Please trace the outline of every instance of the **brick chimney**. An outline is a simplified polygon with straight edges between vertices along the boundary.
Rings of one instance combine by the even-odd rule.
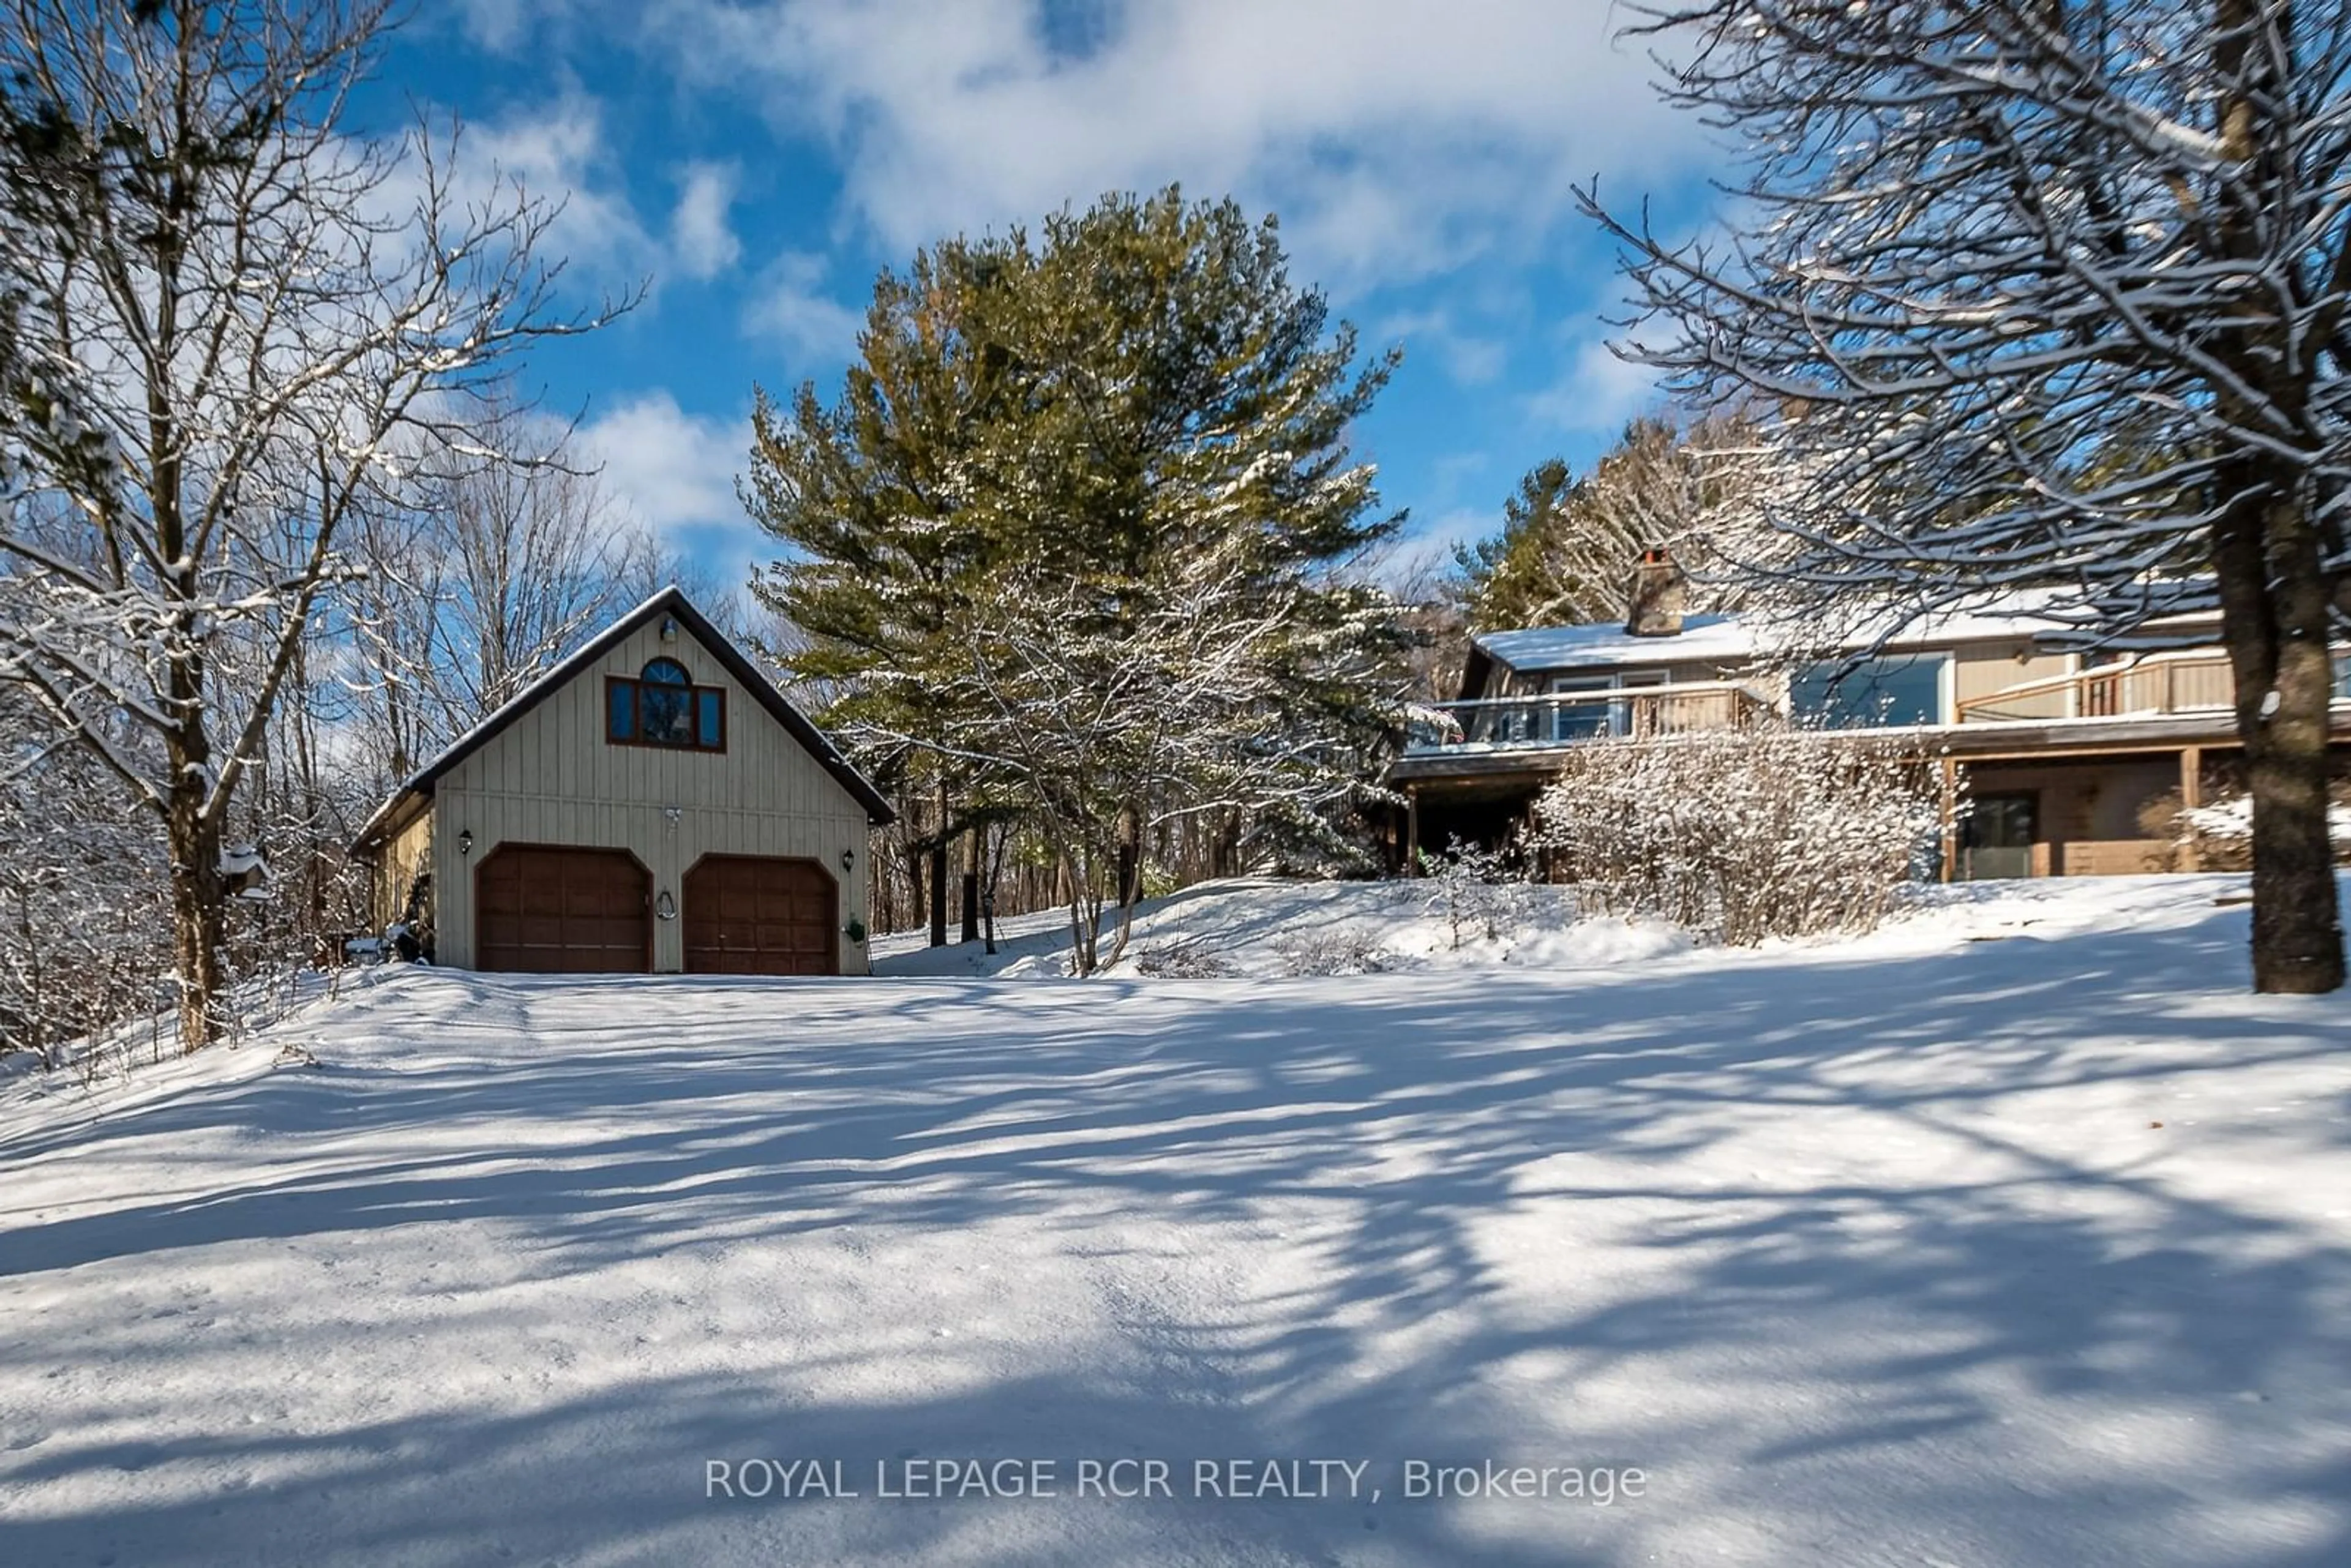
[[[1663,548],[1646,550],[1632,577],[1625,630],[1630,636],[1677,636],[1683,631],[1687,589],[1684,573]]]

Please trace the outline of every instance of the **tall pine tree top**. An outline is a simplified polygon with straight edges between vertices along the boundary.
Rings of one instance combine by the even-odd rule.
[[[1364,622],[1362,593],[1332,575],[1397,528],[1403,517],[1379,513],[1371,467],[1353,461],[1344,434],[1393,372],[1394,354],[1360,364],[1353,329],[1331,324],[1323,296],[1290,284],[1274,219],[1252,224],[1234,202],[1187,204],[1173,186],[1151,197],[1109,196],[1088,211],[1049,216],[1039,231],[945,241],[877,280],[858,360],[831,404],[804,384],[787,407],[761,396],[746,504],[789,553],[765,571],[753,591],[806,634],[806,647],[787,661],[797,675],[831,682],[844,694],[831,717],[849,730],[937,742],[973,664],[970,606],[1010,573],[1080,586],[1088,634],[1113,636],[1161,609],[1190,561],[1238,549],[1282,615],[1327,641],[1329,626]],[[1331,698],[1301,669],[1301,703]]]

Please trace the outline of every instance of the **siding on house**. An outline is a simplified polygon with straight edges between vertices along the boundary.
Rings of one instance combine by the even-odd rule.
[[[684,874],[702,856],[715,853],[812,858],[840,883],[841,923],[867,910],[869,824],[865,809],[686,631],[664,643],[657,616],[546,697],[438,780],[433,807],[437,955],[445,965],[473,967],[475,933],[473,869],[502,842],[626,849],[651,872],[656,902],[664,891],[681,907]],[[656,656],[684,663],[695,684],[726,690],[726,749],[723,754],[607,743],[605,677],[633,677]],[[653,966],[656,972],[678,972],[684,966],[684,919],[655,920]],[[839,944],[841,973],[866,973],[866,948],[842,936]],[[470,853],[458,848],[464,833],[471,834]]]
[[[1953,650],[1953,703],[1963,704],[2027,682],[2070,674],[2079,665],[2076,654],[2035,653],[2030,643],[2021,640],[2009,643],[1965,645]],[[2068,717],[2069,693],[2059,690],[2020,700],[2012,710],[2017,717]],[[1947,723],[1958,720],[1957,712],[1945,716]]]
[[[373,905],[370,912],[371,928],[379,932],[402,917],[414,877],[432,867],[433,814],[429,807],[385,842],[377,858],[372,884]]]

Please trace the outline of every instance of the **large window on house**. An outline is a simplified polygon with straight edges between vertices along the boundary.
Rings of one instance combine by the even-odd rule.
[[[1832,660],[1801,669],[1791,682],[1790,703],[1792,714],[1801,721],[1829,727],[1927,725],[1942,723],[1942,674],[1949,658],[1939,654],[1876,657],[1849,664]]]
[[[1554,704],[1550,739],[1563,740],[1630,736],[1637,731],[1635,705],[1629,697],[1614,700]],[[1595,675],[1554,677],[1550,685],[1554,695],[1602,692],[1663,686],[1669,683],[1667,671],[1634,671]]]
[[[1593,737],[1612,734],[1611,710],[1614,705],[1596,702],[1560,703],[1552,707],[1550,739],[1562,741]],[[1550,683],[1553,695],[1570,695],[1611,690],[1615,683],[1611,676],[1560,676]]]
[[[664,657],[649,662],[635,679],[607,677],[608,739],[609,743],[717,752],[726,750],[726,693],[722,687],[695,685],[689,672],[678,661]]]

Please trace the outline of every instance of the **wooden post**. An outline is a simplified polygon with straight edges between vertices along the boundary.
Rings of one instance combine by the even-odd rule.
[[[2202,750],[2201,746],[2190,745],[2183,747],[2179,758],[2181,806],[2183,813],[2199,809],[2201,802]],[[2178,869],[2186,872],[2201,871],[2200,860],[2191,829],[2179,845],[2178,855]]]
[[[1416,877],[1420,874],[1419,861],[1419,825],[1416,790],[1408,785],[1406,790],[1405,854],[1405,874],[1408,877]]]
[[[1939,813],[1941,835],[1941,880],[1947,883],[1959,880],[1959,862],[1957,802],[1958,799],[1958,764],[1948,754],[1939,760],[1941,783]]]

